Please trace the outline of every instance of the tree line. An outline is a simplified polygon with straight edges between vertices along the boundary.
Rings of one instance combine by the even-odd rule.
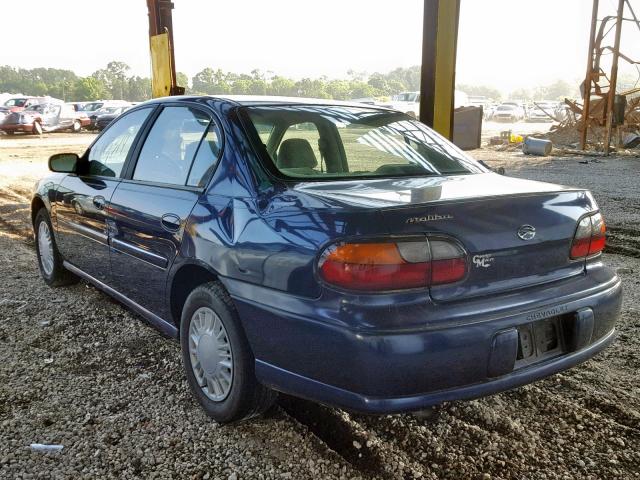
[[[404,91],[419,90],[420,68],[416,67],[398,68],[385,74],[377,73],[369,75],[363,72],[348,71],[348,79],[306,78],[298,80],[254,70],[249,74],[239,74],[206,67],[190,79],[182,72],[177,73],[178,84],[186,87],[187,94],[239,94],[297,96],[340,99],[340,100],[388,96]],[[151,79],[130,74],[130,67],[123,62],[113,61],[85,78],[70,70],[51,68],[40,68],[26,69],[0,65],[0,92],[21,93],[37,96],[49,96],[69,101],[85,101],[99,99],[122,99],[130,101],[142,101],[151,98]]]
[[[178,73],[178,84],[186,87],[187,94],[239,94],[297,96],[343,100],[388,97],[404,91],[418,91],[420,84],[420,66],[398,68],[386,73],[372,73],[349,71],[346,79],[331,79],[327,77],[294,79],[258,70],[240,74],[207,67],[189,79],[185,73]],[[70,70],[50,68],[40,68],[26,69],[0,65],[0,92],[19,93],[37,96],[47,95],[67,101],[86,101],[98,99],[121,99],[131,101],[143,101],[151,98],[151,82],[149,78],[132,75],[127,63],[113,61],[89,76],[83,77]],[[518,89],[505,98],[532,100],[574,98],[579,95],[577,87],[561,79],[549,85],[530,89]],[[503,99],[502,91],[489,86],[460,84],[456,87],[469,95],[480,95],[496,101]]]

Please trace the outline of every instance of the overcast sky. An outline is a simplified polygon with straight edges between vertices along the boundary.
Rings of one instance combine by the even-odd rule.
[[[254,68],[296,78],[325,75],[332,78],[346,78],[348,70],[385,72],[399,66],[405,67],[420,64],[423,0],[324,0],[311,2],[307,0],[175,0],[174,28],[177,69],[191,76],[207,66],[235,72],[249,72]],[[462,0],[459,33],[457,83],[488,84],[506,91],[548,83],[560,78],[573,83],[584,76],[592,0]],[[150,76],[146,0],[31,0],[24,2],[2,0],[2,21],[0,32],[0,64],[30,68],[40,66],[67,68],[85,76],[102,67],[110,60],[120,60],[130,65],[135,75]],[[614,0],[601,0],[603,11],[615,12]]]

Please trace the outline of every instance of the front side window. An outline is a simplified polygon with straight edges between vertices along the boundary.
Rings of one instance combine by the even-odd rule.
[[[133,179],[142,181],[183,186],[187,184],[191,167],[201,141],[208,130],[211,120],[209,116],[199,110],[186,107],[166,107],[157,118],[143,146],[134,171]],[[202,167],[198,166],[191,181],[198,183],[201,179],[195,178]],[[209,146],[205,146],[202,155],[206,155]]]
[[[271,126],[272,131],[266,150],[269,157],[265,161],[271,163],[280,174],[286,177],[313,179],[334,179],[359,177],[431,176],[466,174],[486,172],[484,168],[447,140],[423,124],[412,119],[405,114],[365,107],[310,105],[248,107],[244,109],[245,117],[251,125]]]
[[[133,143],[139,131],[152,109],[150,108],[145,108],[133,112],[121,118],[110,126],[96,142],[91,149],[88,157],[89,161],[88,170],[89,175],[116,177],[120,176],[124,164]]]

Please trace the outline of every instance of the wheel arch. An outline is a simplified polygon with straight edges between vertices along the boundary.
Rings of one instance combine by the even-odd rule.
[[[181,264],[171,277],[168,285],[169,295],[169,308],[172,320],[176,327],[180,327],[181,313],[184,305],[188,296],[194,289],[203,284],[213,281],[217,281],[219,277],[217,273],[207,265],[201,263],[196,261]]]
[[[31,202],[31,223],[33,227],[35,224],[35,219],[38,212],[40,210],[43,208],[47,208],[45,203],[39,195],[35,195]]]

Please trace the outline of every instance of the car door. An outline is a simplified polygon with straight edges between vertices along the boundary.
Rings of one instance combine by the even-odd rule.
[[[50,131],[56,129],[58,124],[61,111],[60,105],[46,105],[43,111],[42,118],[42,122],[43,130]]]
[[[76,114],[73,105],[65,104],[61,106],[59,118],[57,124],[57,130],[71,128],[76,118]]]
[[[58,189],[54,206],[57,229],[57,240],[60,251],[66,260],[86,273],[103,282],[110,280],[110,259],[108,241],[109,202],[115,189],[119,182],[127,158],[142,127],[153,108],[144,108],[127,114],[109,128],[99,137],[78,162],[78,173],[65,176]]]
[[[111,261],[115,288],[139,305],[164,318],[168,317],[165,299],[165,286],[169,269],[175,258],[182,242],[185,223],[203,190],[218,160],[220,148],[220,131],[218,125],[209,114],[202,110],[178,104],[164,107],[159,113],[145,140],[137,147],[124,180],[117,186],[111,201],[110,211],[113,217],[113,227],[111,231]]]

